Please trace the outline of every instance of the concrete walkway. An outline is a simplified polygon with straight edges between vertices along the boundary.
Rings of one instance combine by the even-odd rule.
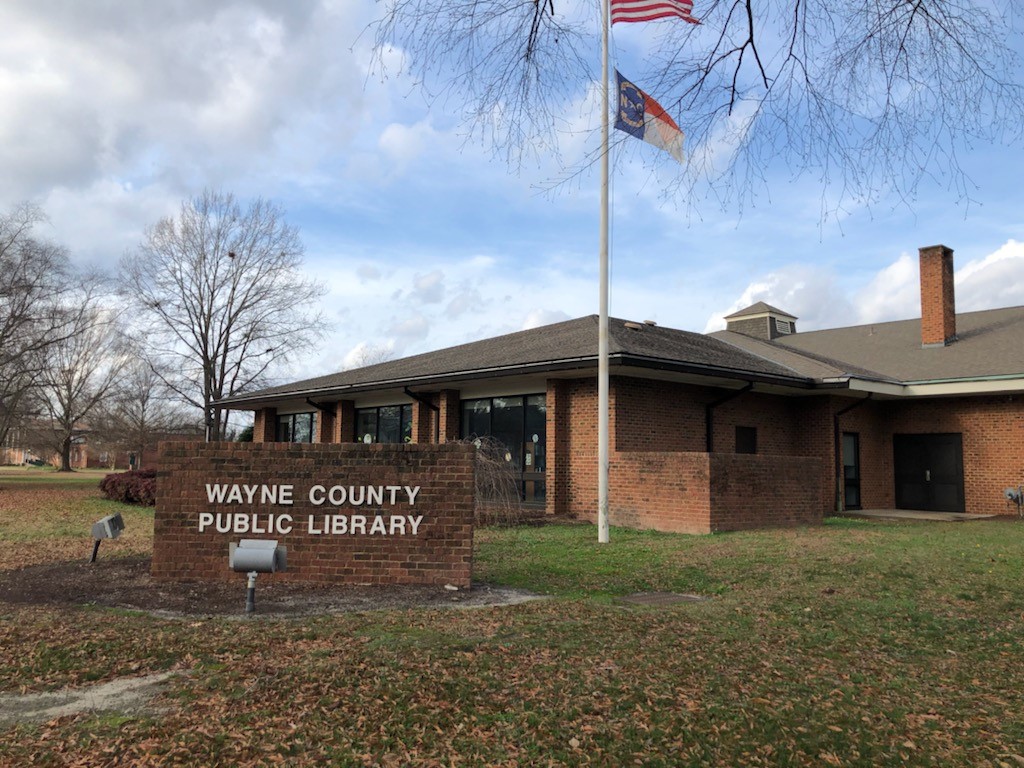
[[[875,519],[895,519],[918,520],[952,522],[963,522],[997,517],[996,515],[947,512],[919,511],[896,509],[874,509],[872,510],[846,510],[839,516]]]

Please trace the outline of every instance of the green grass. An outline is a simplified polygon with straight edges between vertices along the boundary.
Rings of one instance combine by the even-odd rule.
[[[26,487],[95,487],[111,471],[104,469],[81,469],[70,472],[60,472],[49,466],[42,467],[0,466],[0,489],[7,487],[13,488]]]
[[[598,546],[594,527],[582,525],[478,530],[474,578],[487,583],[517,586],[552,596],[544,601],[488,609],[380,611],[292,620],[158,619],[142,614],[94,609],[0,608],[0,687],[42,690],[164,669],[188,671],[173,681],[162,716],[80,716],[41,727],[0,730],[0,764],[86,762],[99,753],[108,764],[167,763],[194,765],[567,765],[724,766],[753,765],[952,766],[1017,765],[1024,761],[1024,714],[1018,700],[1024,685],[1024,523],[988,521],[963,524],[834,520],[821,527],[692,537],[612,529],[612,543]],[[645,590],[700,593],[710,600],[658,609],[625,605],[616,597]]]

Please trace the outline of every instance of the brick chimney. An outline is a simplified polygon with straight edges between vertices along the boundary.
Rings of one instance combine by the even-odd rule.
[[[919,248],[921,307],[921,325],[922,347],[944,346],[956,340],[956,329],[953,266],[953,250],[942,245]]]

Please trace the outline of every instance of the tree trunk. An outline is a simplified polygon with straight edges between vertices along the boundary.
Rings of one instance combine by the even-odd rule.
[[[71,436],[68,436],[63,439],[61,446],[61,465],[58,471],[63,472],[70,472],[74,471],[71,465],[71,454],[72,440]]]

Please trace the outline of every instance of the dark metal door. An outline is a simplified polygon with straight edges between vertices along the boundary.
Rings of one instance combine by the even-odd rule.
[[[932,434],[894,435],[894,453],[895,499],[897,508],[930,511],[964,512],[965,508],[963,462],[962,455],[962,434]]]

